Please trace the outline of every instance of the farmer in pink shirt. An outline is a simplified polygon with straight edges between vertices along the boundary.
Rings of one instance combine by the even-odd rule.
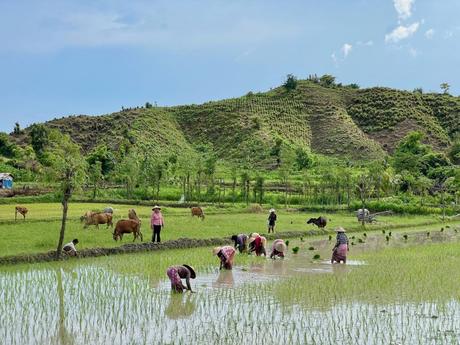
[[[161,230],[164,226],[164,222],[160,207],[158,206],[154,206],[152,210],[153,212],[151,218],[151,227],[153,231],[152,242],[155,242],[155,238],[158,243],[161,242],[160,238],[160,234]]]

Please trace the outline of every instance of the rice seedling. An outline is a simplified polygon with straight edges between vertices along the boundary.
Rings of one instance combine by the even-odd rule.
[[[441,227],[440,232],[442,233],[444,231],[444,227]]]
[[[330,242],[332,239],[332,235],[328,235],[330,236],[328,238]]]
[[[408,236],[407,234],[406,234],[403,235],[404,240],[406,240],[407,242]]]
[[[360,237],[358,240],[358,243],[362,243],[360,244],[365,243]]]
[[[387,235],[386,237],[385,237],[387,242],[389,242],[390,238],[391,237]]]
[[[286,246],[289,246],[290,241],[288,240],[285,241]]]
[[[363,233],[363,237],[367,237],[367,234],[365,233]]]
[[[311,251],[315,250],[316,249],[312,246],[311,246],[307,249]]]
[[[293,248],[292,249],[293,254],[297,254],[298,253],[300,248],[297,246]]]
[[[319,260],[321,258],[320,254],[316,254],[313,256],[313,260]]]

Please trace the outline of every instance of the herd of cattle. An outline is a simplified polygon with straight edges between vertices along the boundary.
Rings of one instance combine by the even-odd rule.
[[[141,221],[133,208],[128,211],[128,219],[118,220],[112,233],[114,241],[122,240],[124,234],[133,233],[133,243],[138,237],[143,242],[143,235],[141,231]],[[101,212],[87,211],[84,215],[80,217],[80,221],[84,224],[85,229],[92,225],[93,225],[97,228],[105,223],[107,228],[113,228],[113,213],[114,211],[112,207],[107,207]],[[307,224],[313,224],[322,229],[326,228],[327,220],[323,215],[317,218],[310,218],[307,222]],[[356,213],[358,220],[369,219],[373,220],[376,218],[371,217],[370,212],[366,209],[359,209]],[[192,217],[196,216],[204,220],[205,216],[202,207],[191,207],[191,215]],[[23,216],[24,221],[29,210],[22,206],[15,206],[15,220],[17,220],[18,213]]]

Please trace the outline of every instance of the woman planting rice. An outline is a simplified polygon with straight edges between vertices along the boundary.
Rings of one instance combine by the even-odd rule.
[[[231,239],[234,241],[234,245],[235,249],[238,249],[241,254],[247,250],[247,242],[249,237],[245,234],[240,234],[238,235],[233,235]]]
[[[167,275],[171,282],[171,287],[172,291],[180,293],[184,290],[188,290],[193,293],[190,283],[190,279],[196,279],[196,274],[192,266],[184,264],[182,266],[178,265],[179,266],[172,266],[167,269]],[[186,279],[186,286],[183,286],[182,279]]]
[[[267,241],[265,237],[261,236],[257,233],[252,233],[250,238],[249,241],[249,252],[255,252],[257,256],[261,256],[262,254],[266,257],[266,249],[265,251],[266,241]]]
[[[272,251],[270,255],[270,258],[276,259],[276,255],[277,256],[284,258],[287,247],[283,239],[278,239],[274,241],[272,247]]]
[[[349,250],[348,245],[348,239],[345,233],[345,228],[344,230],[341,226],[335,230],[337,233],[336,239],[336,243],[333,249],[333,255],[332,253],[331,263],[339,263],[341,262],[346,263],[346,258],[348,250]]]
[[[224,268],[230,270],[232,269],[234,256],[236,252],[234,248],[230,246],[224,246],[222,247],[217,247],[213,249],[213,255],[217,255],[219,257],[220,261],[220,269]]]

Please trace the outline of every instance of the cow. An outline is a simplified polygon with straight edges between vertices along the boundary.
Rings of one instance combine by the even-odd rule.
[[[109,226],[113,228],[112,215],[108,213],[101,213],[88,211],[85,215],[80,218],[81,222],[85,222],[84,228],[86,229],[87,228],[91,225],[95,225],[98,230],[98,224],[107,224],[107,229]]]
[[[140,237],[141,243],[143,240],[143,236],[140,230],[140,221],[139,221],[132,219],[125,219],[123,220],[119,220],[116,224],[115,229],[113,233],[113,238],[116,242],[118,239],[122,240],[124,234],[129,233],[133,233],[134,237],[133,242],[137,239],[136,238]]]
[[[135,210],[133,209],[129,209],[128,214],[128,218],[130,219],[139,221],[139,219]]]
[[[307,224],[313,224],[320,228],[325,228],[327,224],[327,219],[324,217],[321,216],[317,218],[310,218],[307,222]]]
[[[191,213],[192,217],[195,216],[196,216],[202,220],[204,220],[205,216],[203,211],[201,207],[192,207],[191,209]]]
[[[20,206],[16,206],[15,209],[15,222],[17,219],[17,214],[20,213],[23,217],[24,222],[25,220],[27,212],[28,214],[28,209],[25,207]]]

